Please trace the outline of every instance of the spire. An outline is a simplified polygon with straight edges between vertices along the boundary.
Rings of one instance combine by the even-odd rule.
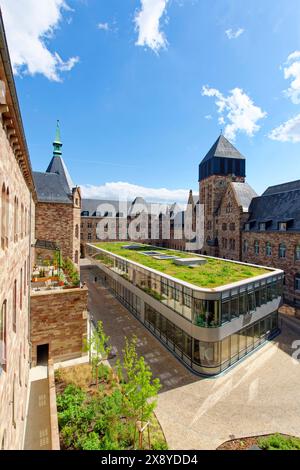
[[[62,146],[60,132],[59,120],[57,120],[57,124],[56,129],[55,139],[53,143],[53,156],[60,156],[62,155],[62,151],[61,150]]]

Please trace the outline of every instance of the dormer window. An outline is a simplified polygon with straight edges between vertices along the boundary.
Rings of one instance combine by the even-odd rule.
[[[266,223],[265,222],[261,222],[259,225],[259,230],[261,231],[265,231],[266,229]]]
[[[82,216],[87,216],[88,218],[89,214],[89,211],[83,211],[82,214]]]
[[[285,222],[279,222],[278,227],[279,231],[286,231],[287,229],[287,223]]]

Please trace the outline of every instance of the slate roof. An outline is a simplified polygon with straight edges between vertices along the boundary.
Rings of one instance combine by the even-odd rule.
[[[257,193],[254,190],[248,183],[236,182],[232,182],[231,185],[235,193],[238,204],[243,207],[243,212],[248,212],[252,199],[257,197]]]
[[[211,159],[215,157],[228,158],[242,159],[245,160],[245,158],[227,139],[222,135],[220,135],[217,140],[206,155],[202,161],[202,163]]]
[[[55,173],[51,173],[33,172],[33,177],[36,190],[37,196],[39,202],[69,203],[72,204],[72,200],[68,188],[59,175]]]
[[[55,173],[60,175],[62,180],[62,183],[66,186],[66,190],[68,189],[71,195],[72,191],[72,190],[75,186],[73,182],[65,164],[62,157],[58,156],[53,156],[53,157],[46,171],[46,173]]]
[[[287,231],[293,231],[300,232],[300,181],[297,181],[275,186],[268,188],[262,196],[254,198],[250,204],[249,213],[250,231],[259,231],[259,223],[263,222],[267,222],[266,231],[278,231],[278,222],[288,222],[288,227]]]
[[[270,195],[278,193],[300,189],[300,180],[296,180],[296,181],[289,182],[281,184],[268,187],[267,189],[263,194],[263,196]]]
[[[133,202],[127,201],[110,200],[100,199],[82,199],[82,203],[81,216],[85,212],[89,212],[89,217],[95,216],[98,211],[103,217],[106,212],[111,212],[113,217],[115,217],[117,213],[122,213],[124,217],[126,214],[131,215],[135,215],[136,213],[147,212],[154,215],[158,215],[161,213],[166,213],[168,206],[167,204],[155,203],[150,203],[146,201],[140,197],[136,197]]]

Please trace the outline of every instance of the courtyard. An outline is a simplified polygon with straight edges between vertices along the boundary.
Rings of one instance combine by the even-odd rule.
[[[95,280],[96,274],[91,266],[86,265],[81,268],[82,281],[86,282],[89,289],[89,309],[95,321],[102,319],[106,333],[111,337],[111,344],[120,354],[124,346],[125,337],[136,335],[138,339],[138,352],[145,357],[153,372],[154,376],[160,379],[162,385],[156,412],[170,449],[215,449],[225,441],[236,438],[280,432],[300,437],[299,421],[300,409],[299,393],[300,383],[300,364],[291,357],[293,352],[292,345],[293,341],[300,339],[300,322],[292,318],[281,317],[282,334],[222,376],[212,379],[201,379],[190,372],[122,305],[112,295],[108,290]]]

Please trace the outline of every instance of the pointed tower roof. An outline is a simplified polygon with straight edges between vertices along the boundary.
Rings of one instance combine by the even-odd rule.
[[[221,134],[211,148],[199,165],[199,182],[213,175],[232,176],[245,178],[246,164],[246,160],[244,156]]]
[[[70,194],[72,193],[72,190],[75,186],[73,182],[66,166],[63,160],[62,155],[62,145],[60,133],[59,121],[57,121],[56,133],[54,142],[53,143],[53,156],[51,161],[45,173],[55,173],[59,175],[66,192]]]
[[[216,141],[204,158],[201,162],[204,162],[211,159],[215,157],[226,158],[245,159],[245,158],[227,139],[221,134]]]

